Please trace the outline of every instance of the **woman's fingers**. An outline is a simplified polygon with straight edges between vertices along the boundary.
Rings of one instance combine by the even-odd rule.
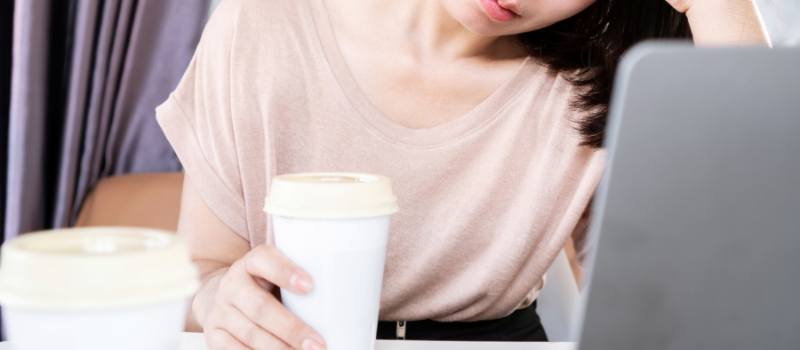
[[[253,321],[259,326],[296,350],[325,350],[325,342],[318,333],[292,313],[270,294],[265,291],[253,281],[249,283],[244,283],[238,287],[231,299],[234,305],[244,316]]]
[[[207,345],[210,349],[219,350],[253,350],[240,342],[225,330],[217,328],[217,329],[206,330],[204,333]]]
[[[254,249],[243,258],[233,264],[221,280],[215,295],[214,307],[206,319],[206,337],[210,348],[215,350],[230,349],[238,350],[242,349],[263,350],[270,349],[325,350],[325,340],[315,331],[287,309],[259,283],[260,279],[299,294],[305,294],[311,290],[312,282],[308,274],[290,261],[273,246],[261,246]]]
[[[225,317],[224,321],[228,332],[240,342],[251,349],[258,350],[291,350],[292,348],[288,345],[256,324],[237,309],[229,306],[225,312]]]
[[[273,246],[262,245],[255,248],[245,257],[246,269],[249,274],[253,276],[262,278],[267,281],[293,293],[303,295],[311,291],[313,287],[313,282],[310,276],[303,270],[292,262]]]

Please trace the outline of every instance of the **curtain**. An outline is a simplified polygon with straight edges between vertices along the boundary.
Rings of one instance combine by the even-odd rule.
[[[33,230],[44,226],[35,224],[44,221],[46,214],[41,204],[47,197],[44,185],[44,174],[38,170],[44,170],[45,158],[45,123],[47,107],[53,105],[47,103],[48,91],[48,61],[54,62],[62,58],[54,52],[52,58],[48,59],[49,43],[49,22],[50,2],[42,0],[30,0],[15,2],[12,84],[10,100],[6,214],[5,237],[13,236],[21,229]],[[28,213],[25,217],[18,213]],[[55,76],[57,72],[52,72],[51,77]]]
[[[16,0],[14,34],[8,175],[7,186],[5,237],[10,238],[24,232],[69,226],[73,224],[84,198],[101,177],[136,172],[179,171],[182,167],[155,120],[155,107],[167,99],[169,93],[176,87],[192,56],[205,22],[209,2],[197,0]]]
[[[0,184],[6,183],[8,146],[8,123],[10,111],[11,77],[13,25],[14,4],[14,0],[0,0]],[[0,222],[4,222],[5,218],[5,206],[6,190],[5,186],[0,186]],[[4,228],[0,226],[0,243],[2,243],[4,235]],[[0,333],[4,328],[0,319]],[[0,339],[4,339],[1,333]]]
[[[0,0],[0,184],[6,183],[8,151],[8,122],[10,110],[11,78],[11,68],[12,56],[14,0]],[[0,222],[5,222],[5,209],[6,187],[0,185]],[[0,227],[0,244],[4,236],[4,227]]]

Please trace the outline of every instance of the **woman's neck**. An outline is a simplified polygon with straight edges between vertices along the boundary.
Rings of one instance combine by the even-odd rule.
[[[464,58],[506,59],[519,56],[523,53],[513,39],[506,37],[488,37],[478,35],[470,31],[455,19],[439,0],[324,0],[337,36],[340,42],[359,43],[378,49],[379,47],[390,48],[394,51],[400,50],[404,54],[411,55],[421,60],[430,59],[438,59],[452,60]]]

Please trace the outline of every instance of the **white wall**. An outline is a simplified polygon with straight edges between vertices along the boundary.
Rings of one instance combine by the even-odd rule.
[[[210,2],[208,16],[207,18],[210,18],[211,15],[216,8],[221,2],[223,0],[206,0]]]
[[[773,43],[776,46],[796,46],[800,45],[800,0],[756,0]]]

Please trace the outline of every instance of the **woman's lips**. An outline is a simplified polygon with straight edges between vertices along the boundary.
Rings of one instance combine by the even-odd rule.
[[[509,21],[517,17],[516,13],[500,5],[497,0],[481,0],[481,4],[489,17],[495,20],[500,21]]]

